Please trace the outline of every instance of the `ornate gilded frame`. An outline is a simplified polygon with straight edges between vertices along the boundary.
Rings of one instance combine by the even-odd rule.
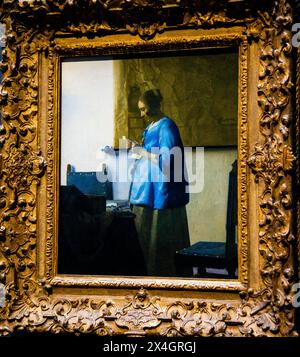
[[[288,0],[268,1],[160,0],[83,0],[65,1],[30,0],[26,2],[15,0],[2,0],[0,4],[1,18],[7,28],[7,42],[1,66],[3,77],[0,101],[2,108],[1,144],[0,235],[0,281],[5,284],[6,294],[5,306],[0,309],[0,334],[9,334],[19,330],[43,332],[108,335],[219,336],[295,336],[295,310],[292,303],[292,285],[297,279],[295,234],[293,230],[294,206],[292,181],[297,161],[293,153],[293,69],[291,39],[292,7]],[[239,247],[239,278],[235,281],[199,279],[78,276],[56,275],[57,248],[58,175],[60,102],[60,61],[64,57],[155,51],[185,50],[232,46],[239,48]]]

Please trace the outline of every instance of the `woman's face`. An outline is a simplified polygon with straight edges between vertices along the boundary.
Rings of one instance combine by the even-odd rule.
[[[138,107],[140,111],[141,115],[142,118],[149,117],[149,113],[150,113],[149,107],[143,102],[141,101],[138,102]]]

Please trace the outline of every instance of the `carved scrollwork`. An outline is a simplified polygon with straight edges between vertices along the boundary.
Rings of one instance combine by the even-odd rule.
[[[156,301],[160,299],[156,297],[151,297],[149,293],[142,288],[138,291],[134,297],[128,296],[126,297],[127,303],[123,306],[115,311],[113,315],[108,315],[110,316],[105,318],[114,319],[117,326],[121,328],[129,329],[129,334],[140,335],[145,335],[144,329],[148,328],[154,328],[160,325],[162,319],[163,311],[161,306]]]
[[[104,316],[108,316],[113,305],[110,301],[95,302],[94,300],[86,298],[77,299],[55,298],[54,299],[45,294],[44,284],[42,281],[38,284],[34,281],[26,279],[23,286],[23,296],[19,296],[18,291],[15,287],[11,286],[7,295],[7,299],[11,302],[10,309],[6,309],[4,315],[2,312],[2,319],[6,317],[7,321],[14,321],[14,331],[23,330],[25,326],[28,331],[47,331],[53,333],[61,333],[59,332],[80,334],[95,333],[99,335],[110,335],[114,332],[106,325]],[[6,325],[0,324],[0,334],[5,335],[13,331]]]
[[[299,197],[300,189],[300,150],[299,141],[297,140],[300,136],[300,56],[299,49],[298,47],[297,58],[297,71],[296,86],[297,84],[296,93],[296,122],[294,136],[296,144],[296,168],[297,172],[296,179],[296,194],[297,206],[296,210],[297,218],[297,237],[300,237],[300,195]],[[298,238],[297,244],[298,266],[298,279],[300,279],[300,241]]]
[[[238,336],[264,336],[268,331],[278,335],[280,322],[275,314],[267,313],[260,313],[270,304],[270,296],[264,293],[259,296],[265,296],[264,300],[253,308],[252,304],[245,301],[241,304],[236,304],[213,301],[183,299],[169,303],[152,295],[142,287],[136,294],[126,297],[125,301],[100,300],[96,297],[65,298],[53,295],[45,295],[40,287],[30,281],[25,284],[26,291],[24,297],[19,300],[17,295],[13,297],[15,301],[6,317],[8,322],[13,322],[13,326],[8,323],[0,324],[0,333],[4,335],[12,332],[11,325],[15,331],[23,330],[25,326],[28,331],[39,331],[55,333],[66,333],[85,334],[92,333],[103,336],[120,334],[134,336],[142,336],[152,330],[157,334],[170,337],[183,336],[225,336],[229,337]]]
[[[1,136],[2,153],[0,158],[1,170],[1,179],[4,185],[1,189],[0,198],[1,205],[0,226],[1,236],[0,240],[1,264],[1,281],[5,283],[7,274],[11,271],[20,278],[31,276],[35,269],[36,225],[36,196],[35,189],[44,173],[46,164],[37,145],[36,131],[38,98],[37,65],[34,56],[37,50],[35,44],[29,42],[25,43],[20,41],[23,35],[29,37],[32,33],[23,27],[9,28],[7,39],[7,47],[3,51],[1,68],[4,75],[1,91],[2,117]]]
[[[47,24],[52,27],[56,27],[59,31],[95,37],[94,36],[121,30],[126,30],[135,35],[139,35],[142,39],[149,40],[169,27],[202,27],[211,28],[222,25],[227,26],[232,23],[243,24],[251,18],[251,7],[247,6],[246,1],[241,1],[239,6],[234,6],[228,1],[205,0],[201,1],[173,0],[116,0],[112,1],[92,0],[53,1],[39,0],[18,1],[4,0],[0,6],[0,11],[4,16],[8,15],[12,17],[16,16],[30,22],[32,26],[43,26]],[[255,8],[254,1],[252,7]]]
[[[290,101],[293,84],[291,80],[291,36],[289,29],[292,23],[292,10],[290,4],[286,1],[276,1],[272,12],[261,17],[270,27],[259,34],[258,38],[260,42],[260,67],[258,91],[258,102],[261,112],[259,123],[261,141],[255,145],[254,153],[248,158],[248,163],[259,186],[259,205],[260,209],[259,240],[261,258],[261,278],[266,288],[253,296],[261,301],[260,306],[253,309],[254,313],[262,307],[266,313],[258,319],[258,325],[273,332],[279,332],[282,318],[286,320],[286,330],[290,330],[293,325],[291,316],[287,308],[292,309],[291,286],[294,280],[292,244],[294,237],[291,225],[292,198],[291,193],[291,175],[295,160],[291,144],[290,132],[291,120],[291,105]]]

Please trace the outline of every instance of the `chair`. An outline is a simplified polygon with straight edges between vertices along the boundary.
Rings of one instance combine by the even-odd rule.
[[[112,183],[108,180],[104,180],[106,177],[106,167],[104,166],[102,171],[96,172],[75,172],[71,165],[69,163],[67,166],[67,186],[74,186],[82,193],[86,195],[103,196],[108,200],[111,200],[113,195],[112,192]],[[102,182],[101,178],[105,178],[102,180],[105,182]]]
[[[229,174],[229,182],[227,208],[226,231],[226,242],[215,242],[201,241],[196,243],[189,247],[176,252],[175,258],[175,262],[177,269],[177,274],[180,276],[191,276],[193,270],[197,270],[197,274],[192,274],[202,277],[224,277],[224,274],[216,273],[213,272],[209,273],[205,270],[208,268],[215,269],[226,269],[228,273],[228,278],[235,278],[235,275],[237,267],[237,249],[236,236],[237,214],[237,161],[236,159],[232,165],[232,169]]]

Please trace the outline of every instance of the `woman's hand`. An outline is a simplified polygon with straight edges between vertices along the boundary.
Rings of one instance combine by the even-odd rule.
[[[124,149],[131,149],[138,145],[137,143],[129,139],[124,136],[123,136],[121,140],[120,138],[120,147]]]
[[[144,147],[139,146],[136,145],[131,148],[130,153],[135,156],[135,158],[139,159],[143,157],[146,157],[148,152],[143,148]]]
[[[150,160],[155,163],[158,163],[158,155],[156,155],[147,151],[145,148],[136,145],[131,149],[131,153],[135,155],[137,159],[144,158],[148,158],[146,159]]]

